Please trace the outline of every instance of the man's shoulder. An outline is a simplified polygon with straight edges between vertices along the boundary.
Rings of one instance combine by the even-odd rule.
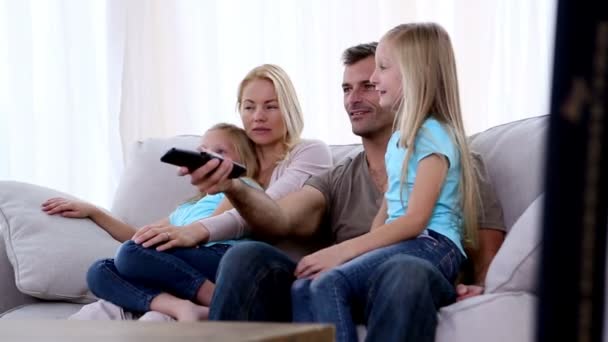
[[[351,157],[346,158],[329,170],[329,172],[332,176],[333,179],[340,179],[346,177],[354,177],[355,174],[362,169],[366,160],[365,157],[365,153],[366,152],[362,151]]]

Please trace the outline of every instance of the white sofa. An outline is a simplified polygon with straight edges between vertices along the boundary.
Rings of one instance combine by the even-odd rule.
[[[538,264],[540,241],[539,211],[542,207],[543,166],[545,161],[544,145],[548,122],[548,116],[541,116],[498,126],[471,137],[473,149],[482,154],[504,212],[505,223],[509,230],[505,243],[488,271],[486,294],[450,305],[440,310],[437,341],[533,341],[537,284],[535,275]],[[87,290],[84,276],[87,266],[95,259],[112,256],[118,244],[88,220],[73,220],[46,216],[39,211],[39,204],[46,198],[57,195],[55,191],[28,184],[12,182],[0,182],[0,233],[4,239],[0,243],[0,319],[64,319],[79,309],[82,304],[95,299]],[[194,191],[186,178],[177,177],[174,167],[162,164],[157,160],[166,149],[173,146],[194,147],[198,141],[198,136],[179,136],[169,139],[150,139],[133,146],[112,206],[111,212],[131,224],[140,226],[167,215],[178,203],[192,195]],[[361,149],[360,145],[332,146],[335,163]]]

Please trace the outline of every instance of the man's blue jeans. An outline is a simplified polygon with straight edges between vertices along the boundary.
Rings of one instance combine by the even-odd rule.
[[[363,308],[368,331],[367,341],[433,341],[435,333],[437,310],[442,306],[452,303],[456,296],[453,286],[432,263],[421,258],[405,254],[393,255],[381,262],[369,276],[367,292],[360,300],[353,300],[354,304]],[[230,249],[222,259],[218,271],[215,290],[210,311],[210,319],[219,320],[282,321],[290,321],[292,317],[291,286],[295,280],[294,273],[296,263],[279,250],[267,244],[259,242],[243,242]]]
[[[225,244],[217,244],[207,247],[203,245],[198,248],[177,248],[162,252],[158,252],[153,248],[146,248],[130,240],[122,244],[114,259],[105,259],[97,261],[89,268],[87,275],[87,282],[92,292],[98,297],[109,301],[130,311],[139,312],[146,312],[150,310],[150,304],[154,297],[163,292],[167,292],[184,299],[195,300],[197,292],[205,280],[214,281],[219,263],[224,253],[232,246]]]
[[[439,307],[453,301],[455,294],[451,282],[455,279],[461,263],[464,258],[458,248],[448,238],[429,230],[430,234],[371,251],[325,273],[315,280],[305,279],[296,280],[292,288],[293,313],[295,321],[331,323],[336,326],[336,341],[357,341],[356,322],[353,318],[353,311],[359,306],[365,308],[364,316],[368,322],[369,340],[433,341],[436,322],[435,316]],[[418,297],[423,295],[429,296],[423,302]],[[378,315],[374,308],[381,308],[382,315]],[[380,323],[386,327],[382,329],[375,328]],[[400,323],[386,324],[386,320]],[[426,287],[433,286],[430,293]],[[390,282],[384,280],[388,275]],[[400,270],[395,274],[394,269]]]

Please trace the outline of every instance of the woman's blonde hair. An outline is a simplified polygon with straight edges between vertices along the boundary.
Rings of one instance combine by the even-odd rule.
[[[261,79],[270,81],[273,85],[278,99],[279,106],[286,129],[287,133],[283,138],[283,143],[288,151],[298,143],[304,126],[303,116],[297,95],[294,87],[289,77],[285,71],[277,65],[269,64],[265,64],[252,69],[239,84],[237,96],[237,105],[240,111],[242,103],[243,90],[248,83],[254,80]]]
[[[247,135],[244,129],[228,123],[218,123],[207,130],[207,132],[219,130],[224,131],[229,137],[232,144],[240,159],[240,163],[246,167],[246,172],[244,177],[250,178],[257,181],[257,179],[259,172],[259,164],[254,143]],[[199,193],[198,195],[187,200],[187,202],[195,202],[207,195],[204,193]]]
[[[399,66],[402,77],[403,96],[396,117],[395,126],[401,133],[399,145],[405,147],[414,146],[416,136],[425,120],[429,117],[435,118],[447,129],[459,151],[462,168],[459,188],[464,222],[463,240],[468,246],[477,247],[477,214],[478,190],[475,167],[469,148],[462,118],[455,58],[453,48],[448,34],[440,25],[433,23],[413,23],[399,25],[387,32],[383,39],[390,44],[392,54]],[[407,181],[407,165],[414,148],[408,148],[402,171],[401,186]]]

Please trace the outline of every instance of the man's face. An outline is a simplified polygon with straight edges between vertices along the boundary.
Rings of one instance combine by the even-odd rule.
[[[374,85],[370,82],[370,76],[374,73],[375,65],[374,57],[370,56],[351,65],[345,66],[342,86],[344,97],[344,106],[349,116],[354,134],[363,137],[370,137],[391,129],[394,117],[394,113],[389,112],[382,109],[379,104],[379,94],[376,90]]]

